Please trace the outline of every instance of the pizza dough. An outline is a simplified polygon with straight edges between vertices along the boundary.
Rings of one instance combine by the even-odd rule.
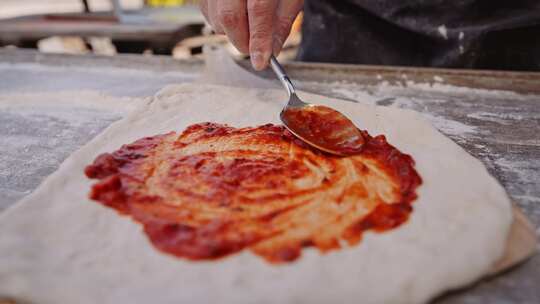
[[[401,151],[414,157],[417,170],[423,179],[412,214],[408,221],[397,229],[382,233],[365,233],[360,245],[321,255],[316,249],[305,249],[297,261],[283,265],[270,264],[247,251],[214,261],[201,263],[172,257],[155,250],[135,222],[89,200],[87,194],[93,182],[84,176],[84,168],[99,154],[112,151],[141,137],[185,129],[189,125],[205,121],[224,123],[237,127],[254,126],[266,123],[278,123],[278,114],[286,99],[284,92],[197,85],[181,85],[164,89],[154,99],[108,129],[74,154],[32,194],[0,216],[0,295],[37,303],[213,303],[423,303],[446,290],[467,285],[487,273],[491,265],[501,256],[512,219],[509,199],[501,186],[487,172],[481,163],[434,129],[416,113],[392,108],[376,107],[350,103],[310,94],[299,94],[307,101],[331,106],[344,113],[360,127],[375,135],[382,134]]]

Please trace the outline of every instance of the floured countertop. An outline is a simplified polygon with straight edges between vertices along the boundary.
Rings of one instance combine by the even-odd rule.
[[[143,102],[167,84],[191,82],[202,72],[202,62],[180,62],[161,57],[123,56],[112,58],[87,56],[75,57],[0,50],[0,190],[4,195],[0,196],[0,212],[30,192],[47,176],[55,170],[64,159],[114,121],[119,119],[139,103]],[[288,69],[300,87],[304,90],[360,102],[411,109],[422,113],[441,131],[483,162],[504,187],[540,232],[540,92],[540,76],[515,75],[519,93],[508,89],[509,81],[505,81],[505,90],[472,88],[447,83],[449,71],[425,70],[420,78],[415,70],[384,68],[380,74],[370,69],[355,67],[353,72],[342,72],[335,66],[291,65]],[[536,255],[523,266],[488,281],[483,281],[473,288],[442,297],[436,303],[540,303],[540,256]],[[464,83],[476,84],[478,75],[465,72],[461,76]],[[497,87],[497,78],[487,72],[485,77],[493,77],[493,85]],[[522,91],[530,87],[532,92]]]
[[[104,67],[93,68],[89,67],[72,68],[28,63],[15,64],[4,62],[0,61],[0,190],[3,194],[0,198],[0,210],[4,209],[32,191],[47,176],[54,171],[65,158],[113,122],[119,119],[145,98],[151,96],[165,85],[192,80],[194,75],[173,72],[163,73],[143,71],[134,69],[123,69]]]

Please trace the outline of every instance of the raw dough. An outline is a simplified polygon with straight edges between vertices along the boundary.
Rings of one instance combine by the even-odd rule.
[[[502,253],[512,218],[509,199],[503,189],[487,172],[481,163],[434,129],[416,113],[392,108],[376,107],[350,103],[310,94],[299,94],[307,101],[329,105],[348,115],[357,125],[373,134],[385,134],[389,142],[405,153],[414,155],[417,170],[424,180],[410,220],[397,229],[381,234],[366,233],[361,245],[322,255],[316,250],[304,250],[301,258],[294,263],[278,266],[267,263],[249,252],[244,252],[216,262],[203,263],[177,259],[161,253],[151,246],[138,225],[126,217],[120,217],[112,210],[89,201],[87,194],[92,182],[84,176],[83,170],[96,156],[142,137],[175,130],[179,131],[191,124],[208,120],[240,127],[278,122],[278,114],[287,96],[281,91],[238,89],[217,86],[184,85],[166,88],[151,101],[109,128],[69,158],[31,195],[0,216],[0,295],[37,303],[364,303],[423,303],[444,291],[471,283],[485,274]]]

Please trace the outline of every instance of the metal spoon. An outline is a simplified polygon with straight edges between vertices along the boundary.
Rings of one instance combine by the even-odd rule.
[[[275,57],[271,55],[270,62],[270,66],[287,91],[289,98],[287,105],[284,107],[280,115],[281,120],[289,131],[303,141],[312,146],[325,152],[340,156],[356,154],[360,152],[365,141],[363,133],[345,116],[339,112],[326,106],[310,104],[304,102],[296,95],[296,91],[290,79]]]

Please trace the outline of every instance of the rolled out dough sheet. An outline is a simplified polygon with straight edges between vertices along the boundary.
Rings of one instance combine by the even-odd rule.
[[[304,249],[300,258],[295,262],[283,265],[273,265],[247,251],[212,262],[194,262],[169,256],[156,250],[149,242],[138,224],[108,208],[91,201],[87,197],[92,181],[84,177],[83,170],[100,153],[114,151],[122,145],[143,137],[174,130],[181,131],[190,124],[208,121],[229,124],[236,127],[278,123],[278,114],[286,99],[282,91],[234,88],[208,85],[180,85],[166,88],[125,118],[115,123],[89,143],[71,156],[32,194],[0,216],[0,295],[37,303],[367,303],[423,303],[446,290],[463,286],[479,279],[502,254],[512,218],[509,200],[504,190],[487,172],[482,164],[437,131],[416,113],[399,109],[361,105],[309,94],[300,94],[305,100],[334,107],[349,116],[360,128],[368,130],[372,135],[385,134],[392,145],[414,157],[417,169],[424,181],[409,221],[396,229],[380,234],[367,232],[359,245],[323,254],[314,249]]]

